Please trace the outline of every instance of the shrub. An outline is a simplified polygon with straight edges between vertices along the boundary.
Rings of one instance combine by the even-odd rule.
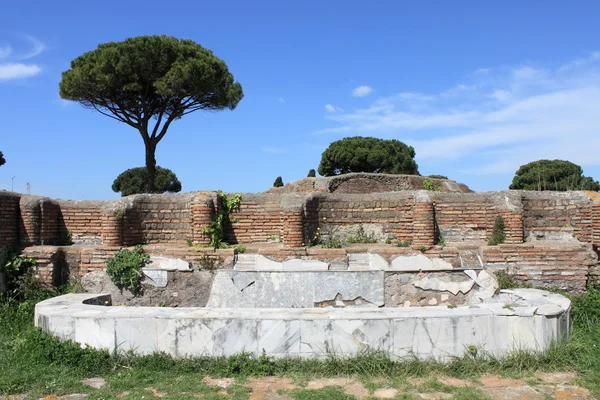
[[[310,169],[308,173],[307,177],[316,177],[316,173],[315,169]]]
[[[411,244],[411,242],[406,240],[399,240],[397,243],[397,247],[404,247],[402,248],[409,247]]]
[[[273,187],[280,187],[284,186],[284,184],[281,176],[278,176],[274,182],[273,185]]]
[[[510,274],[505,271],[498,271],[494,273],[497,280],[499,289],[529,288],[531,287],[531,284],[518,280],[514,274]]]
[[[428,180],[424,180],[423,182],[423,186],[425,190],[432,191],[434,191],[434,185],[432,181]]]
[[[436,179],[442,179],[446,180],[450,179],[446,176],[433,174],[434,175],[430,175],[427,177],[431,178]]]
[[[504,220],[502,216],[498,216],[495,222],[493,230],[491,237],[486,239],[489,245],[496,245],[501,244],[505,242],[505,234],[504,230],[505,230]]]
[[[38,262],[33,258],[24,257],[12,252],[5,254],[4,260],[0,260],[0,273],[5,274],[5,288],[0,288],[5,290],[5,294],[11,298],[22,300],[37,298],[42,288],[41,280],[35,273],[35,268]]]
[[[151,262],[149,256],[143,252],[142,246],[138,245],[132,250],[123,249],[117,252],[114,257],[107,260],[107,273],[115,284],[121,288],[126,288],[136,293],[140,288],[143,275],[142,267]]]

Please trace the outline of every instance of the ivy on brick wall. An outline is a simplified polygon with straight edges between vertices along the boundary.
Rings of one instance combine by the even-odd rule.
[[[219,190],[217,193],[219,204],[216,212],[213,216],[211,224],[203,229],[203,233],[210,234],[210,247],[216,248],[227,248],[228,246],[225,240],[225,228],[228,223],[235,222],[235,218],[229,215],[240,208],[242,197],[239,193],[234,195],[230,198],[223,192]]]

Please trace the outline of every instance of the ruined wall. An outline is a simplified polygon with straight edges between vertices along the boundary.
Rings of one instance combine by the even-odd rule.
[[[435,194],[434,198],[436,227],[439,231],[440,238],[449,243],[466,242],[477,242],[482,243],[491,236],[497,218],[503,216],[505,228],[506,243],[523,243],[523,215],[521,197],[520,192],[491,192],[489,193],[472,193],[467,195],[459,194]]]
[[[59,234],[64,235],[70,231],[73,243],[78,244],[101,244],[102,208],[106,202],[94,201],[59,201]]]
[[[232,223],[225,229],[225,239],[231,243],[282,242],[290,247],[301,246],[318,232],[322,235],[333,234],[344,240],[357,235],[358,227],[381,244],[388,240],[410,241],[414,245],[431,246],[441,239],[448,243],[471,242],[482,244],[491,235],[497,216],[504,216],[506,243],[517,244],[527,240],[583,242],[598,245],[600,241],[600,200],[594,200],[585,192],[564,193],[512,191],[481,193],[445,193],[420,190],[364,194],[334,193],[243,194],[241,208],[232,214]],[[218,204],[215,192],[196,192],[187,194],[135,195],[112,201],[97,202],[52,200],[47,198],[3,193],[0,199],[2,224],[0,228],[0,243],[7,243],[16,239],[23,245],[55,244],[69,231],[75,244],[133,245],[141,243],[165,243],[183,245],[189,240],[198,244],[207,244],[208,238],[203,229],[209,226]]]
[[[240,208],[231,215],[232,222],[226,229],[225,235],[228,241],[232,243],[242,243],[263,242],[272,241],[276,242],[281,241],[283,234],[283,211],[281,207],[281,197],[277,195],[271,195],[243,194]]]
[[[384,192],[415,190],[421,190],[425,189],[425,181],[431,182],[436,191],[445,192],[468,193],[472,191],[465,185],[451,180],[437,179],[424,176],[412,175],[403,175],[368,173],[349,173],[335,176],[314,178],[306,178],[298,181],[286,183],[283,187],[269,189],[267,192],[280,194],[291,193],[341,193],[368,194]]]
[[[192,240],[192,203],[193,197],[188,194],[180,195],[137,195],[132,208],[127,210],[123,228],[125,232],[133,232],[128,242],[134,242],[138,235],[141,243],[162,243],[185,244],[187,240]]]
[[[538,245],[530,244],[489,246],[482,248],[482,259],[485,268],[492,271],[502,270],[514,275],[520,280],[525,281],[538,288],[550,287],[579,292],[585,290],[590,267],[597,264],[598,257],[590,245],[574,243],[558,243],[552,246],[547,243]]]
[[[305,226],[307,239],[313,238],[318,231],[322,235],[335,235],[345,239],[356,235],[357,227],[361,226],[366,234],[376,238],[378,242],[384,242],[388,239],[413,241],[413,210],[415,202],[414,197],[409,193],[397,193],[393,195],[375,194],[359,197],[355,195],[338,193],[330,195],[320,195],[310,198],[307,202],[305,208]]]
[[[19,235],[19,225],[20,210],[19,205],[20,197],[18,194],[10,192],[0,192],[0,248],[5,245],[13,244],[18,241]]]
[[[523,191],[523,205],[525,240],[530,241],[542,240],[549,241],[578,241],[592,243],[592,228],[593,223],[592,218],[593,201],[583,192],[531,192]]]

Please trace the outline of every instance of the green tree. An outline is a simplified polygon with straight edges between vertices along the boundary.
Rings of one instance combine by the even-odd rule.
[[[323,152],[318,171],[321,176],[329,176],[355,172],[383,173],[394,174],[406,174],[419,175],[418,167],[414,159],[415,155],[414,148],[396,140],[387,140],[370,137],[349,137],[331,143],[327,149]]]
[[[0,166],[4,165],[6,162],[6,161],[4,157],[2,152],[0,150]]]
[[[273,187],[280,187],[284,186],[284,184],[281,176],[278,176],[274,182]]]
[[[147,175],[148,173],[145,167],[132,168],[125,171],[118,176],[113,182],[112,189],[115,192],[121,192],[121,196],[126,196],[139,193],[162,193],[169,192],[173,193],[181,191],[181,183],[173,172],[168,169],[156,166],[156,173],[154,191],[150,192],[146,190]]]
[[[310,169],[308,173],[307,177],[316,177],[316,173],[315,169]]]
[[[592,178],[583,176],[583,171],[580,166],[571,162],[563,160],[539,160],[523,165],[517,170],[509,189],[513,189],[545,191],[589,190],[596,191],[600,191],[600,183]]]
[[[165,135],[172,122],[194,111],[203,110],[211,111],[235,108],[243,96],[242,86],[235,81],[226,64],[209,50],[190,40],[182,40],[167,36],[139,36],[122,41],[100,44],[97,49],[83,54],[71,62],[71,68],[63,73],[60,85],[60,96],[64,99],[75,101],[104,115],[126,124],[139,131],[145,146],[147,177],[146,192],[154,192],[156,165],[155,153],[157,145]]]
[[[435,175],[428,175],[429,178],[438,179],[442,179],[446,180],[450,179],[446,176],[440,175],[433,174]]]

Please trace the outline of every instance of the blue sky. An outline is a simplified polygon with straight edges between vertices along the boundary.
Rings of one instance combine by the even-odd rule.
[[[140,35],[165,34],[194,40],[224,59],[246,95],[234,111],[191,114],[174,123],[156,150],[158,165],[172,169],[182,182],[184,191],[221,189],[227,191],[256,192],[268,189],[279,174],[286,182],[303,178],[311,167],[317,169],[322,151],[334,140],[357,135],[398,139],[414,146],[421,174],[444,174],[479,191],[506,189],[519,165],[541,158],[565,158],[582,165],[585,174],[600,179],[600,42],[600,2],[520,1],[279,1],[168,2],[168,6],[153,1],[43,1],[3,2],[0,7],[0,149],[8,162],[0,168],[0,188],[24,192],[29,181],[33,194],[66,199],[107,199],[119,197],[109,188],[117,175],[126,169],[144,165],[144,146],[135,129],[58,98],[58,82],[72,59],[102,43]]]

